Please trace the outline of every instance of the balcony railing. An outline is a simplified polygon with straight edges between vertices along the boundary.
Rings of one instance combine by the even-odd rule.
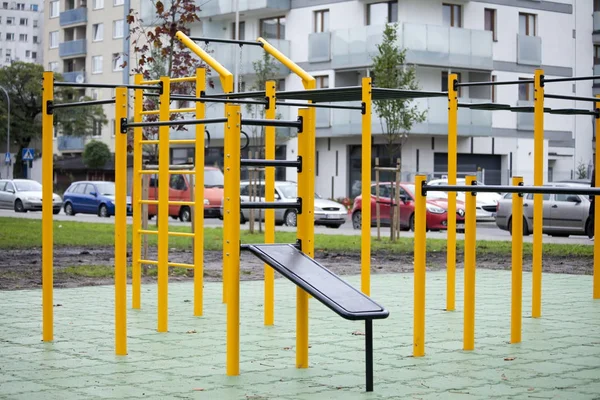
[[[542,41],[540,37],[517,34],[517,63],[526,65],[541,66],[541,55]]]
[[[269,11],[288,11],[291,7],[291,0],[239,0],[239,12],[247,14],[253,11],[258,11],[262,12]],[[234,2],[230,0],[213,0],[211,1],[203,2],[199,16],[201,18],[219,16],[235,13]]]
[[[86,46],[86,39],[80,39],[78,40],[68,41],[59,44],[59,57],[69,57],[73,56],[84,55],[87,53]]]
[[[308,61],[312,63],[315,62],[326,62],[331,60],[331,32],[321,32],[319,33],[311,33],[309,36],[308,46],[309,45]]]
[[[218,45],[209,47],[209,50],[214,50],[210,55],[217,60],[226,68],[233,73],[235,64],[235,58],[237,55],[239,62],[239,71],[240,75],[251,75],[255,74],[253,63],[257,61],[262,61],[266,52],[260,46],[238,46]],[[290,41],[286,40],[280,40],[272,39],[268,42],[287,56],[290,57]],[[282,76],[289,74],[289,70],[278,61],[270,56],[268,56],[273,62],[277,69],[275,75]]]
[[[58,151],[83,151],[85,143],[84,137],[70,136],[61,136],[57,138],[58,146]]]
[[[489,70],[493,69],[493,41],[492,32],[432,25],[405,23],[398,28],[398,46],[407,49],[407,62],[425,65]],[[377,45],[381,43],[384,25],[364,26],[341,30],[332,31],[331,48],[332,67],[337,68],[353,68],[371,65],[373,56],[377,55]]]
[[[87,7],[81,7],[79,8],[72,9],[60,13],[59,18],[60,22],[60,26],[64,26],[85,23],[87,22]]]
[[[80,83],[84,83],[85,81],[85,72],[83,71],[76,71],[72,72],[65,72],[62,74],[65,82],[69,82],[73,83],[76,82]],[[81,76],[80,81],[81,82],[78,82],[78,77]]]
[[[533,130],[534,126],[534,115],[535,114],[531,113],[517,112],[517,130]],[[517,106],[532,106],[534,105],[533,101],[518,100]]]

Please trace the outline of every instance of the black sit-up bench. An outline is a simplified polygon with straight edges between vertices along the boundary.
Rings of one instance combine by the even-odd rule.
[[[242,245],[240,249],[249,251],[319,301],[342,317],[349,320],[365,320],[366,391],[373,391],[373,346],[372,319],[383,319],[389,317],[389,312],[370,298],[341,279],[329,270],[299,250],[295,245],[287,244],[258,244],[254,245]]]

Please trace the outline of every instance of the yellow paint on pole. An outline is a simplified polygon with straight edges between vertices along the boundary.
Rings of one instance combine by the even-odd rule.
[[[127,355],[127,331],[126,324],[127,302],[127,218],[126,214],[127,202],[127,133],[121,133],[121,121],[127,118],[127,88],[118,86],[115,91],[115,210],[115,329],[116,355]]]
[[[532,288],[532,318],[541,318],[542,263],[542,258],[543,210],[543,194],[537,192],[534,196],[533,227]],[[543,78],[543,70],[539,69],[535,71],[534,82],[534,186],[543,186],[544,164],[544,90],[542,82]]]
[[[512,198],[512,217],[511,221],[512,237],[512,272],[511,305],[511,343],[520,343],[522,330],[522,281],[523,249],[523,198],[521,194],[513,193]],[[523,177],[513,177],[513,186],[519,186],[523,184]]]
[[[447,221],[448,225],[447,234],[447,277],[446,310],[451,311],[455,310],[456,272],[456,192],[448,192],[448,216]],[[457,74],[450,74],[448,78],[448,185],[456,185],[457,173],[457,145],[458,123],[458,93],[454,85],[458,80]]]
[[[425,306],[426,274],[426,196],[423,195],[421,189],[427,178],[422,175],[415,176],[415,221],[414,244],[414,309],[413,344],[413,357],[422,357],[425,353]]]
[[[370,296],[371,242],[371,172],[372,150],[372,92],[371,94],[372,81],[370,77],[366,77],[362,79],[362,102],[366,111],[362,115],[362,122],[361,175],[361,180],[362,184],[361,191],[362,202],[361,217],[361,290],[365,295]]]
[[[197,124],[195,130],[195,159],[194,192],[195,196],[194,215],[194,262],[195,266],[194,273],[194,316],[203,316],[203,286],[204,282],[203,275],[203,264],[204,260],[203,256],[204,246],[204,195],[205,135],[205,124]],[[196,97],[201,97],[202,92],[206,91],[206,72],[204,68],[196,68]],[[205,119],[205,103],[196,101],[195,114],[196,119]]]
[[[264,324],[269,326],[274,324],[274,272],[273,268],[264,263]],[[273,121],[276,117],[276,81],[266,81],[266,97],[268,101],[268,106],[265,112],[265,118]],[[268,125],[265,129],[265,158],[268,160],[274,160],[275,156],[276,136],[275,127]],[[265,167],[265,201],[270,202],[274,202],[275,184],[275,167]],[[265,212],[265,243],[275,243],[275,210],[268,208]]]
[[[596,237],[595,233],[600,225],[600,204],[598,196],[594,196],[594,200],[594,255],[593,278],[593,299],[600,299],[600,238]],[[595,130],[596,144],[600,139],[600,118],[597,116],[595,120]],[[595,154],[595,162],[594,169],[598,168],[600,165],[600,153],[599,149],[596,149]],[[597,172],[595,175],[595,187],[600,189],[600,178]],[[596,110],[600,108],[600,95],[596,95],[599,101],[595,103]]]
[[[132,309],[141,309],[141,262],[140,264],[142,245],[142,235],[140,232],[142,228],[142,218],[147,217],[142,214],[142,204],[138,201],[142,199],[142,176],[140,172],[142,169],[142,160],[143,152],[142,143],[143,135],[141,127],[133,128],[133,189],[132,212],[133,216],[132,229]],[[134,112],[133,119],[134,123],[142,122],[143,100],[143,89],[136,89],[134,92]],[[136,74],[134,78],[134,83],[139,86],[144,78],[141,74]]]
[[[476,196],[472,191],[465,194],[466,200],[465,220],[464,263],[464,325],[463,350],[474,350],[475,316],[476,256]],[[466,176],[466,185],[473,185],[476,180],[476,176]]]
[[[53,341],[54,336],[53,333],[53,256],[53,180],[54,176],[53,161],[54,122],[52,113],[48,109],[48,105],[54,100],[54,74],[51,72],[43,72],[42,106],[42,186],[42,281],[43,332],[42,333],[43,341],[48,342]]]

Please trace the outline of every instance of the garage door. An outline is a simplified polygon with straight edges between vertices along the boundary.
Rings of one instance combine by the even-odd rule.
[[[488,185],[501,185],[501,155],[475,154],[457,154],[457,167],[458,177],[463,177],[468,174],[474,174],[478,171],[485,170],[484,179],[484,183]],[[447,162],[448,153],[434,153],[434,172],[437,178],[443,174],[447,174],[448,169]]]

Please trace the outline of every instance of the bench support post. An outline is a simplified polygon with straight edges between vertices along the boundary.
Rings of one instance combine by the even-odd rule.
[[[366,392],[373,392],[373,346],[372,323],[372,319],[365,319],[365,349],[366,371]]]

